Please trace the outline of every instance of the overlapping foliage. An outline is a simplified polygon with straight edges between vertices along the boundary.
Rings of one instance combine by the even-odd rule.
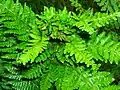
[[[120,46],[119,37],[116,37],[120,34],[115,32],[110,28],[117,28],[110,26],[119,21],[120,16],[119,7],[119,1],[117,1],[95,0],[91,3],[96,3],[97,6],[98,4],[101,11],[93,12],[93,8],[88,9],[83,6],[86,0],[81,2],[70,0],[72,8],[73,6],[76,10],[72,10],[70,11],[65,7],[61,10],[54,7],[44,7],[44,11],[38,14],[36,14],[32,11],[30,7],[25,5],[27,4],[21,5],[19,1],[14,2],[13,0],[0,0],[0,89],[3,90],[109,90],[119,90],[120,88],[119,84],[120,80],[119,68],[120,56]],[[115,10],[112,10],[108,7],[111,7]],[[108,32],[109,28],[112,30]]]

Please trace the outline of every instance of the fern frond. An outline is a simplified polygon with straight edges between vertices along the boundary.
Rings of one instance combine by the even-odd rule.
[[[75,14],[74,14],[73,18],[74,18],[76,22],[75,21],[74,25],[83,31],[85,31],[89,33],[90,34],[95,33],[93,32],[97,32],[95,31],[98,27],[102,27],[105,26],[105,25],[110,23],[110,20],[112,20],[116,21],[118,16],[119,17],[120,17],[119,13],[120,15],[120,12],[117,12],[109,15],[106,13],[99,13],[101,12],[95,13],[95,15],[92,14],[94,13],[89,12],[91,11],[86,11],[85,13],[81,14],[79,14],[79,16]]]
[[[65,7],[63,10],[55,10],[55,8],[51,7],[49,8],[45,7],[44,10],[43,14],[42,12],[41,15],[37,15],[42,22],[38,21],[39,26],[40,24],[40,28],[43,32],[44,30],[48,36],[49,34],[51,38],[52,37],[54,39],[58,39],[62,41],[62,40],[67,41],[68,41],[68,39],[67,35],[74,33],[75,32],[74,28],[73,30],[71,24],[72,26],[74,22],[73,21],[71,17],[72,16],[70,11],[69,13]]]
[[[116,64],[120,61],[119,57],[120,59],[120,50],[119,46],[120,48],[120,43],[114,40],[113,41],[112,35],[108,34],[106,37],[105,32],[101,33],[100,35],[93,37],[93,38],[88,45],[90,49],[90,51],[92,55],[96,60],[100,60],[106,62],[110,61],[108,62],[112,63],[115,62]]]
[[[34,29],[35,29],[36,25],[37,27],[36,21],[36,17],[32,10],[28,7],[25,4],[23,9],[23,7],[17,0],[15,4],[13,0],[2,0],[0,4],[0,8],[1,6],[0,11],[1,11],[0,14],[1,19],[2,17],[2,22],[1,22],[6,29],[5,31],[4,29],[4,34],[7,35],[15,34],[13,35],[17,38],[16,39],[23,41],[28,41],[29,37],[29,32]],[[34,26],[31,26],[32,25]]]
[[[2,53],[6,53],[7,57],[4,55],[1,57],[6,58],[12,59],[14,58],[15,60],[15,57],[13,57],[13,54],[18,53],[20,54],[22,50],[26,48],[26,44],[27,46],[29,39],[30,41],[30,37],[29,34],[34,31],[37,31],[38,29],[36,22],[37,19],[35,14],[34,13],[28,6],[24,5],[24,9],[23,7],[17,0],[14,4],[14,1],[12,0],[2,0],[0,3],[0,8],[1,6],[0,10],[1,11],[0,13],[1,21],[0,23],[4,26],[2,27],[6,29],[1,30],[3,34],[1,34],[0,35],[1,39],[3,36],[1,35],[4,35],[5,38],[8,38],[8,36],[11,36],[12,39],[10,40],[11,39],[5,40],[6,41],[0,43],[1,46],[0,51]],[[15,42],[12,41],[16,40],[15,41]],[[20,42],[19,43],[19,44],[16,43]],[[37,46],[36,50],[38,48]],[[4,44],[3,46],[1,45]],[[7,44],[9,45],[6,45]]]
[[[8,59],[17,59],[18,54],[6,54],[2,56],[1,57],[1,58]]]
[[[78,0],[68,0],[70,1],[72,6],[76,8],[76,12],[77,11],[83,12],[84,10],[84,9]]]
[[[39,55],[38,54],[43,52],[44,50],[45,49],[46,49],[48,42],[48,38],[44,36],[41,38],[41,36],[33,34],[31,34],[31,37],[34,39],[29,41],[31,43],[28,44],[28,48],[24,50],[22,55],[20,56],[18,61],[19,63],[23,63],[24,65],[28,62],[30,61],[31,63],[34,62],[35,58]]]
[[[9,63],[10,64],[5,64],[4,67],[6,71],[14,75],[17,75],[18,73],[17,71],[16,73],[17,69],[17,68],[13,66],[13,65]]]
[[[67,58],[66,58],[63,51],[64,51],[65,47],[65,45],[63,44],[59,44],[57,45],[56,43],[56,56],[59,61],[63,63],[69,59]],[[68,62],[70,62],[69,60]]]
[[[34,80],[35,81],[15,81],[10,83],[13,85],[13,89],[20,90],[39,90],[38,82]]]
[[[13,39],[8,38],[10,39],[5,41],[0,42],[0,47],[10,47],[14,45],[15,43],[16,45],[16,41]]]
[[[72,90],[76,89],[83,90],[101,90],[101,88],[109,87],[109,85],[113,80],[110,75],[110,73],[106,72],[96,72],[98,73],[94,72],[90,73],[90,71],[83,68],[77,67],[79,68],[74,68],[67,66],[55,65],[51,65],[49,68],[48,73],[46,73],[46,74],[42,76],[42,80],[40,84],[41,84],[41,90],[48,90],[53,82],[55,82],[55,87],[56,85],[57,90]],[[50,86],[48,87],[42,86],[42,85],[46,85],[47,84]]]
[[[37,56],[35,60],[36,63],[47,60],[49,58],[50,58],[53,53],[53,48],[49,47],[39,55],[38,54],[38,58]]]
[[[72,35],[71,38],[71,42],[70,43],[66,43],[65,50],[64,49],[64,54],[68,53],[71,55],[69,56],[75,55],[76,63],[80,63],[78,62],[82,63],[85,63],[87,66],[95,64],[94,63],[93,59],[92,61],[92,56],[87,50],[86,44],[84,40],[81,39],[83,38],[78,37],[80,36]]]
[[[3,53],[1,52],[13,53],[18,53],[16,50],[15,52],[16,48],[17,47],[12,47],[10,48],[0,48],[0,52]]]
[[[118,5],[118,1],[116,0],[95,0],[93,1],[98,3],[97,4],[101,7],[101,11],[107,11],[112,12],[120,10],[119,9]]]
[[[17,36],[18,40],[23,41],[25,42],[29,40],[29,35],[27,34],[23,35],[21,35]]]
[[[17,44],[16,48],[20,50],[22,50],[26,48],[27,47],[27,43],[25,42],[20,42],[22,43]]]
[[[48,75],[42,75],[42,80],[40,82],[40,90],[48,90],[52,85],[50,82],[50,76]]]
[[[108,13],[113,13],[119,11],[120,11],[120,7],[119,2],[118,0],[95,0],[93,1],[98,3],[97,4],[100,8],[101,6],[101,11],[110,12]],[[114,22],[116,23],[112,23],[115,21],[111,20],[110,23],[109,27],[111,28],[114,28],[119,29],[120,25],[119,27],[120,21],[120,17],[118,17],[116,21]]]
[[[23,77],[24,78],[32,79],[35,78],[40,77],[42,72],[41,70],[41,66],[39,65],[35,65],[37,66],[34,66],[27,71],[24,71],[26,72],[22,75]]]
[[[22,79],[22,75],[16,74],[17,75],[13,74],[14,75],[10,74],[4,75],[5,78],[8,78],[12,80],[21,80]]]

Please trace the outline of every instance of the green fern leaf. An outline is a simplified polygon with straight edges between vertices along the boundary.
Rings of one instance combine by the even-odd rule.
[[[42,37],[42,40],[41,37],[33,34],[31,34],[31,37],[34,39],[29,41],[30,43],[29,42],[29,47],[23,51],[23,53],[19,58],[18,62],[25,64],[24,65],[29,61],[32,63],[32,61],[33,63],[36,57],[37,57],[39,53],[43,53],[41,52],[45,50],[43,49],[46,49],[48,42],[48,38],[46,37]]]
[[[40,83],[46,85],[47,84],[50,86],[48,87],[47,88],[47,89],[44,87],[45,88],[41,87],[41,90],[48,90],[48,88],[50,88],[51,83],[55,82],[55,87],[56,85],[57,90],[72,90],[76,89],[83,90],[101,90],[101,88],[105,88],[110,86],[109,85],[113,80],[113,79],[110,75],[110,73],[106,72],[92,72],[91,74],[89,70],[85,70],[84,68],[79,68],[81,67],[75,68],[67,66],[55,65],[51,65],[48,70],[48,74],[47,72],[44,76],[41,77],[46,81],[46,84],[45,84],[42,82]],[[116,88],[115,86],[114,88]]]
[[[74,35],[72,35],[71,38],[71,42],[70,43],[66,43],[65,50],[64,49],[64,54],[69,53],[70,53],[70,56],[75,55],[76,63],[80,63],[78,62],[82,63],[85,63],[87,66],[95,64],[94,63],[93,59],[92,61],[92,56],[87,50],[87,48],[84,40],[81,39],[81,38]]]
[[[119,49],[120,43],[114,40],[113,41],[113,36],[109,34],[108,35],[107,37],[105,34],[105,32],[101,33],[100,35],[96,36],[96,40],[94,37],[93,41],[92,39],[88,45],[90,49],[90,51],[95,59],[98,60],[98,59],[102,61],[108,62],[109,61],[111,63],[115,62],[117,64],[119,61],[119,56],[120,58],[119,52],[120,54],[120,47]]]
[[[17,90],[39,90],[39,86],[38,86],[36,81],[17,81],[15,82],[11,82],[12,86],[13,84],[13,90],[15,88]]]
[[[49,75],[44,75],[43,74],[42,79],[40,82],[40,90],[48,90],[52,85],[50,82]]]
[[[102,27],[110,23],[110,20],[112,20],[116,21],[118,16],[119,18],[120,16],[120,12],[117,12],[109,15],[106,13],[101,13],[99,12],[94,14],[94,17],[93,14],[91,11],[87,11],[82,14],[76,15],[75,13],[73,16],[73,20],[74,18],[76,22],[74,24],[72,24],[80,29],[80,30],[88,32],[90,34],[92,34],[97,31],[95,31],[98,27]]]
[[[34,66],[24,73],[23,78],[33,79],[34,78],[40,77],[42,72],[41,69],[42,68],[38,65],[36,66]]]

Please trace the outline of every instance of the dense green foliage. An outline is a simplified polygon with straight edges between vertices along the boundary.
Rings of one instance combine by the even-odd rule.
[[[119,29],[120,25],[120,4],[119,0],[59,0],[61,1],[54,0],[50,2],[49,0],[42,1],[36,0],[36,3],[39,2],[41,7],[33,7],[36,5],[34,2],[31,6],[29,2],[14,0],[0,0],[0,90],[120,90],[120,71],[119,73],[120,65],[120,39],[119,35],[120,33]]]

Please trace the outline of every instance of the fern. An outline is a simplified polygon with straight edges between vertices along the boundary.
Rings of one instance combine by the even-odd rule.
[[[5,26],[4,27],[8,28],[5,31],[4,29],[4,33],[6,37],[10,35],[10,36],[13,35],[13,39],[12,36],[10,41],[8,42],[11,42],[7,44],[7,41],[7,40],[3,43],[5,46],[5,43],[6,41],[6,44],[11,46],[12,47],[7,48],[4,46],[4,48],[0,49],[1,52],[7,52],[7,55],[11,56],[11,53],[10,55],[8,54],[13,52],[13,54],[16,53],[18,53],[19,50],[17,49],[21,49],[23,46],[23,50],[26,46],[26,43],[25,42],[29,40],[29,33],[31,29],[32,31],[33,27],[32,30],[30,25],[31,25],[31,24],[36,26],[35,21],[36,20],[35,15],[25,4],[24,9],[23,8],[21,4],[17,1],[15,5],[13,1],[14,0],[6,0],[8,1],[2,0],[4,1],[1,1],[0,5],[1,7],[0,12],[1,10],[1,14],[0,15],[4,21],[4,22],[1,23]],[[19,43],[18,47],[14,44],[16,44],[15,42],[18,42],[17,40],[19,40],[20,40],[21,44],[21,46]],[[18,39],[15,41],[14,43],[13,41],[14,39]],[[24,48],[22,43],[24,43],[25,47]],[[2,42],[0,43],[2,44]],[[4,55],[3,57],[5,57]],[[3,45],[2,46],[3,48]],[[11,60],[11,57],[10,58]]]
[[[49,75],[44,75],[43,74],[42,79],[40,83],[40,87],[41,85],[40,90],[48,90],[52,85],[50,82],[50,80],[49,77],[50,79]]]
[[[4,27],[8,28],[4,33],[8,35],[12,34],[17,35],[16,39],[22,41],[20,42],[24,42],[26,41],[31,42],[29,43],[33,45],[29,45],[28,48],[29,50],[26,49],[24,50],[23,51],[24,54],[21,55],[19,59],[21,59],[17,62],[23,62],[23,64],[25,64],[29,61],[33,62],[34,60],[37,56],[37,55],[43,51],[47,45],[47,42],[43,42],[49,39],[45,37],[44,38],[43,36],[41,41],[41,37],[38,32],[37,34],[33,33],[34,30],[37,30],[35,31],[36,33],[38,29],[37,26],[36,21],[36,17],[34,13],[32,12],[30,8],[28,8],[25,4],[24,8],[22,7],[20,3],[16,2],[16,5],[12,0],[8,0],[6,1],[2,1],[2,3],[0,4],[2,8],[1,7],[1,11],[5,11],[1,13],[3,17],[2,17],[5,21],[4,23],[3,21]],[[13,47],[9,48],[1,49],[1,52],[9,52],[7,51],[12,52],[18,49],[18,47]],[[34,39],[33,40],[29,40],[30,37]],[[7,15],[7,17],[4,17],[4,15]],[[32,54],[34,49],[34,52],[35,50],[34,54]],[[4,3],[5,5],[7,7],[4,7]],[[15,18],[10,18],[13,17]],[[10,21],[11,19],[11,23]],[[31,50],[30,48],[31,46]],[[8,10],[5,10],[6,9]],[[37,50],[39,51],[36,51]]]
[[[0,60],[0,67],[3,68],[1,72],[3,73],[0,76],[2,79],[0,81],[0,85],[2,89],[11,90],[13,84],[9,83],[12,82],[16,82],[17,80],[21,80],[22,76],[23,75],[19,74],[23,72],[18,70],[22,67],[15,62],[19,57],[23,50],[24,49],[28,46],[25,45],[27,45],[30,38],[29,34],[30,34],[32,29],[32,32],[35,28],[33,26],[37,27],[36,26],[38,25],[34,22],[36,21],[36,17],[35,15],[30,8],[25,5],[24,4],[24,9],[23,7],[18,1],[15,3],[14,4],[13,0],[0,0],[0,34]],[[14,68],[18,68],[16,69],[14,71]],[[20,87],[23,88],[24,90],[24,87]]]
[[[70,11],[69,13],[66,9],[65,7],[63,10],[56,11],[55,8],[51,7],[49,8],[45,7],[44,10],[43,14],[42,12],[41,15],[37,15],[40,19],[41,20],[43,21],[41,22],[38,21],[38,22],[40,25],[40,29],[49,35],[50,33],[50,37],[52,37],[54,39],[58,39],[62,41],[62,40],[67,41],[69,41],[68,36],[68,35],[73,33],[76,31],[70,26],[74,23],[71,21],[73,21],[71,17],[72,16]]]
[[[118,1],[116,0],[95,0],[93,1],[98,3],[97,4],[101,7],[101,11],[107,11],[112,12],[120,10],[119,9],[118,5]]]
[[[106,13],[98,13],[100,12],[96,13],[95,13],[94,17],[92,13],[91,12],[91,11],[86,11],[85,13],[81,14],[78,15],[78,17],[75,13],[73,17],[76,21],[74,24],[74,25],[83,31],[85,31],[89,33],[90,34],[92,34],[97,31],[95,30],[99,28],[97,27],[102,27],[106,25],[107,24],[109,24],[110,20],[117,20],[117,17],[119,17],[119,12],[114,13],[110,15],[109,15]]]
[[[34,66],[27,71],[25,71],[27,72],[23,74],[22,77],[25,78],[31,79],[35,78],[40,77],[42,73],[41,68],[38,64],[37,66]]]
[[[119,21],[120,14],[119,9],[119,1],[112,2],[115,0],[93,0],[98,3],[95,4],[94,1],[92,6],[86,1],[93,2],[88,0],[80,0],[82,1],[74,0],[69,0],[69,2],[62,0],[59,2],[64,2],[71,3],[71,6],[64,5],[62,6],[67,6],[62,9],[58,9],[57,7],[45,6],[43,11],[38,13],[34,13],[31,8],[27,6],[29,4],[22,4],[18,1],[8,0],[0,0],[0,61],[0,89],[3,90],[109,90],[107,89],[114,90],[119,90],[120,88],[118,84],[120,82],[119,77],[120,77],[119,72],[119,67],[120,57],[119,53],[120,51],[119,47],[120,45],[119,38],[117,33],[113,31],[105,31],[116,27],[110,27]],[[46,0],[42,2],[47,2]],[[93,12],[94,8],[96,10]],[[119,28],[119,24],[117,23],[117,24]]]
[[[94,90],[92,89],[98,90],[102,88],[108,87],[110,83],[112,80],[111,76],[108,75],[111,75],[107,72],[101,72],[95,73],[94,71],[91,75],[89,70],[85,71],[84,68],[80,68],[80,67],[77,68],[67,67],[59,65],[51,65],[48,71],[47,76],[45,75],[42,76],[43,81],[42,79],[41,84],[41,90],[49,90],[47,89],[51,87],[51,84],[49,83],[55,82],[55,87],[56,85],[57,90],[70,90],[77,89],[86,90],[90,89],[88,90]],[[48,84],[48,87],[43,86],[45,85],[46,84]],[[44,83],[45,84],[44,85],[42,84]]]
[[[50,58],[51,56],[54,52],[54,51],[51,45],[49,44],[48,43],[48,48],[40,54],[39,53],[38,57],[36,57],[35,61],[36,63],[44,61]]]
[[[46,48],[48,41],[47,43],[48,38],[44,37],[43,36],[41,41],[40,38],[40,36],[39,36],[32,34],[31,33],[31,37],[35,39],[29,41],[31,42],[29,45],[28,49],[25,49],[23,52],[25,53],[21,55],[19,59],[20,59],[18,62],[25,64],[29,61],[31,61],[31,63],[35,61],[34,60],[38,55],[39,53],[43,53],[41,52]]]
[[[12,89],[12,84],[9,82],[17,80],[21,80],[22,77],[17,70],[18,68],[15,67],[13,63],[13,65],[9,62],[11,61],[7,62],[9,61],[5,62],[7,61],[1,61],[0,64],[1,69],[1,73],[0,78],[1,76],[0,83],[1,87],[0,85],[1,89],[10,90]],[[1,65],[2,63],[2,67]]]
[[[73,35],[71,37],[71,43],[66,43],[65,50],[64,49],[64,54],[69,53],[70,53],[70,56],[75,55],[76,63],[80,63],[78,62],[82,63],[85,63],[87,66],[95,64],[94,63],[93,59],[92,61],[92,56],[87,50],[87,48],[85,44],[85,41],[80,38],[80,37]]]
[[[10,82],[13,84],[13,90],[15,88],[17,90],[36,90],[34,89],[39,90],[39,87],[35,84],[38,82],[34,80],[34,82],[32,81],[24,81],[12,82],[14,83]]]
[[[119,47],[120,43],[114,40],[113,41],[112,35],[108,34],[108,36],[105,36],[105,32],[104,32],[99,35],[94,37],[93,38],[88,45],[90,48],[90,50],[94,58],[97,60],[99,59],[100,60],[107,62],[109,61],[111,63],[115,62],[117,65],[119,61],[119,56],[120,58],[119,54],[120,52]],[[96,37],[96,39],[94,38]]]
[[[108,13],[113,13],[120,10],[120,8],[119,1],[117,0],[94,0],[94,2],[97,2],[98,6],[102,7],[101,8],[101,11],[110,12]],[[110,27],[113,28],[119,29],[120,17],[119,19],[119,16],[117,20],[114,24],[112,20],[110,22]]]
[[[77,1],[79,0],[68,0],[70,1],[72,6],[76,8],[76,11],[78,11],[78,10],[82,12],[83,11],[85,10],[81,7],[83,6]]]

